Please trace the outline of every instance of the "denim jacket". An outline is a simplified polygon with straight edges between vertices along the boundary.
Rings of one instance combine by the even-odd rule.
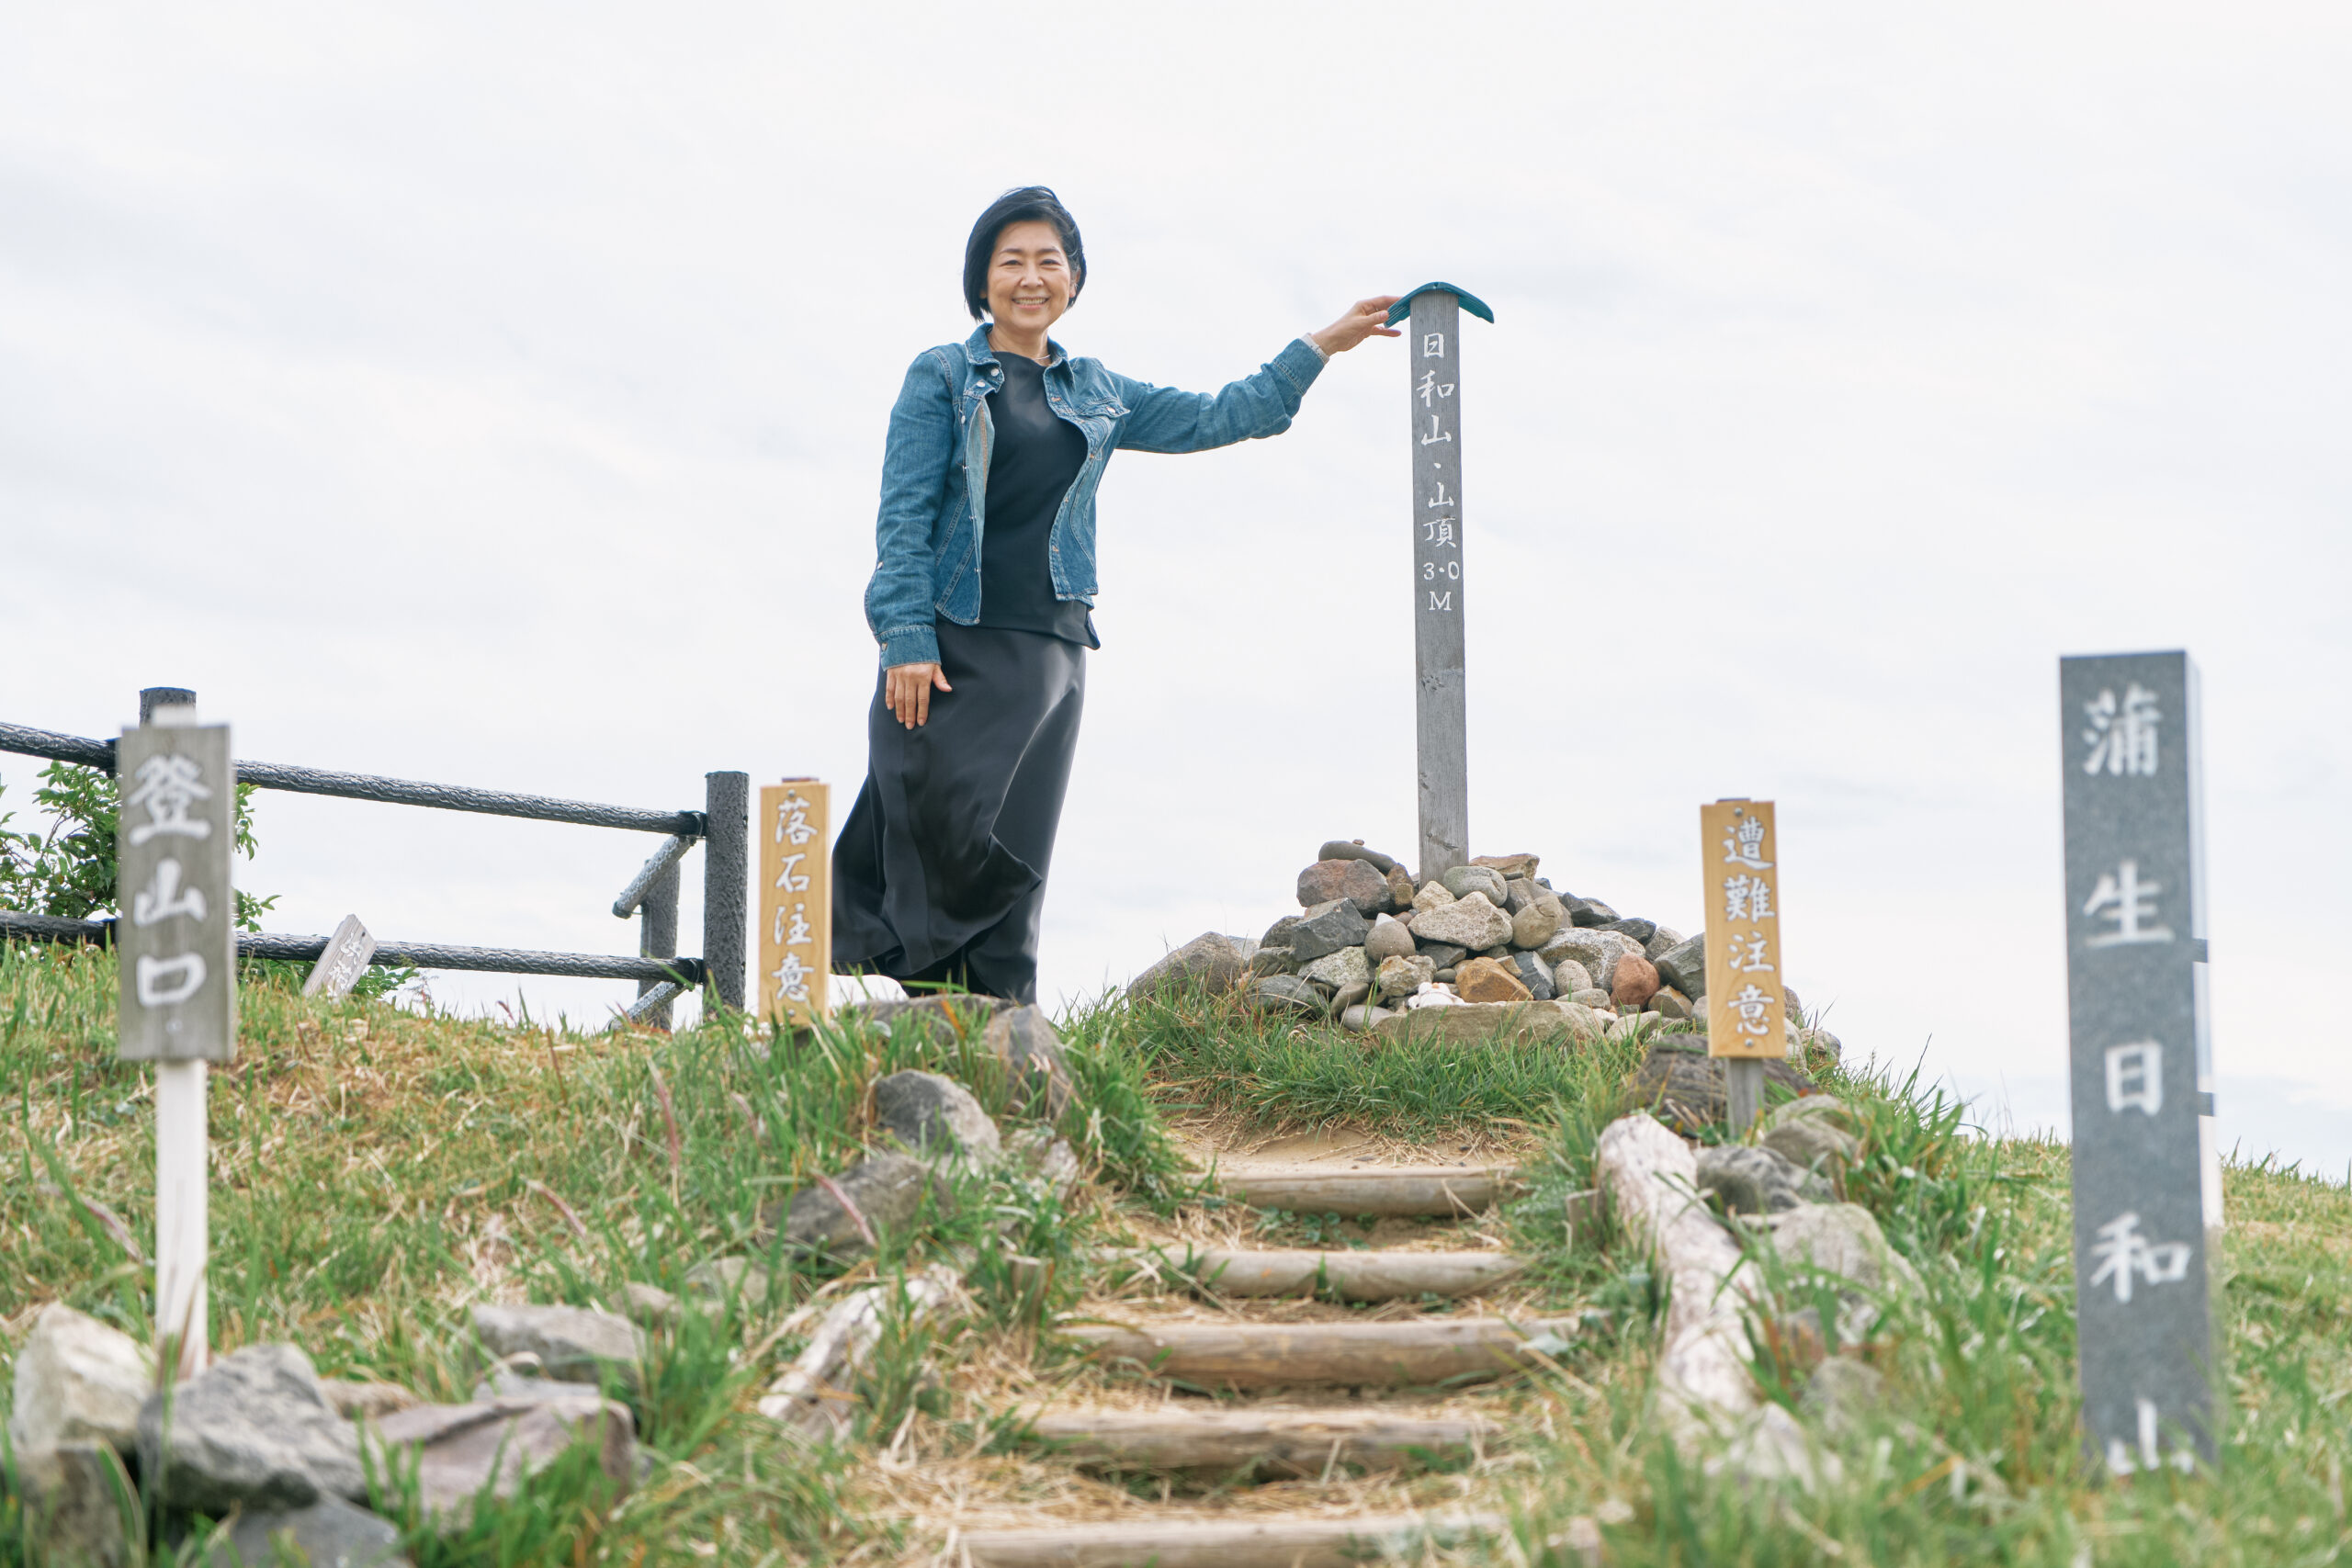
[[[939,660],[934,617],[973,625],[980,614],[986,488],[993,437],[988,396],[1001,385],[1002,373],[983,324],[962,344],[941,345],[920,354],[907,373],[889,421],[876,533],[878,561],[865,599],[868,623],[880,644],[883,667]],[[1096,593],[1095,494],[1110,454],[1119,447],[1162,453],[1189,453],[1278,434],[1288,426],[1324,363],[1322,352],[1302,336],[1256,372],[1210,395],[1158,387],[1114,374],[1091,358],[1070,358],[1051,340],[1044,381],[1049,408],[1084,433],[1088,455],[1064,497],[1050,529],[1047,558],[1057,597],[1092,604]]]

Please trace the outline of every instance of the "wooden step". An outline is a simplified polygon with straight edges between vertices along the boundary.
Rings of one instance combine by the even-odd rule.
[[[1497,1286],[1521,1272],[1524,1265],[1506,1253],[1356,1250],[1231,1250],[1184,1247],[1122,1252],[1115,1256],[1151,1266],[1174,1283],[1220,1296],[1245,1297],[1314,1296],[1351,1301],[1464,1295]]]
[[[1090,1325],[1064,1331],[1089,1347],[1095,1360],[1205,1389],[1283,1386],[1424,1386],[1498,1376],[1538,1363],[1526,1341],[1548,1333],[1566,1338],[1577,1328],[1573,1321],[1514,1323],[1498,1317],[1364,1323],[1270,1324],[1193,1322],[1136,1325]]]
[[[1520,1185],[1511,1167],[1431,1167],[1363,1168],[1342,1171],[1311,1168],[1229,1170],[1220,1173],[1219,1184],[1228,1197],[1255,1208],[1355,1216],[1414,1216],[1464,1217],[1482,1213]]]
[[[971,1568],[1337,1568],[1385,1559],[1418,1558],[1426,1543],[1457,1544],[1479,1538],[1498,1539],[1507,1527],[1498,1516],[1481,1514],[1392,1514],[1337,1519],[1228,1519],[1146,1523],[1107,1521],[1052,1529],[973,1531],[959,1538]]]
[[[1495,1443],[1498,1435],[1491,1424],[1473,1418],[1430,1418],[1379,1409],[1268,1410],[1249,1408],[1193,1408],[1172,1404],[1151,1409],[1079,1410],[1044,1415],[1030,1428],[1035,1437],[1054,1445],[1058,1456],[1081,1468],[1103,1470],[1265,1470],[1278,1473],[1318,1477],[1338,1463],[1384,1470],[1423,1460],[1448,1461],[1468,1456],[1476,1445]]]

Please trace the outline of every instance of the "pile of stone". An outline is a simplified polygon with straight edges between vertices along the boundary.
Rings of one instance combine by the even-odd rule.
[[[1257,940],[1207,932],[1137,977],[1129,991],[1139,996],[1180,977],[1221,991],[1242,986],[1261,1008],[1337,1021],[1345,1028],[1398,1037],[1429,1033],[1465,1039],[1503,1026],[1518,1035],[1626,1033],[1645,1022],[1669,1026],[1702,1016],[1706,974],[1703,933],[1690,936],[1645,917],[1625,917],[1602,901],[1554,888],[1533,854],[1481,856],[1418,885],[1396,860],[1356,840],[1334,840],[1297,876],[1298,914],[1283,916]],[[1433,1009],[1512,1010],[1423,1018]],[[1808,1030],[1804,1043],[1836,1052],[1833,1039]],[[1796,997],[1788,993],[1792,1022],[1803,1021]]]

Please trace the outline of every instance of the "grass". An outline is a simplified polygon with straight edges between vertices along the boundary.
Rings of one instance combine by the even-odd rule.
[[[1664,1288],[1629,1247],[1563,1223],[1639,1045],[1387,1049],[1316,1025],[1268,1023],[1227,1000],[1181,995],[1133,1005],[1107,997],[1062,1021],[1079,1093],[1057,1131],[1080,1148],[1092,1179],[1068,1199],[1017,1173],[963,1181],[931,1226],[854,1267],[858,1280],[968,1255],[969,1312],[943,1324],[888,1324],[843,1447],[790,1446],[748,1408],[795,1339],[786,1317],[844,1276],[842,1263],[791,1258],[763,1245],[760,1213],[813,1171],[837,1169],[874,1138],[868,1090],[878,1076],[910,1066],[958,1077],[1016,1134],[1002,1076],[972,1043],[865,1030],[776,1043],[722,1014],[687,1033],[591,1035],[300,998],[274,975],[246,983],[241,1061],[213,1077],[215,1348],[290,1337],[329,1375],[387,1378],[435,1399],[463,1399],[475,1373],[467,1308],[484,1299],[613,1303],[629,1280],[677,1289],[697,1261],[750,1255],[771,1272],[766,1292],[657,1332],[634,1407],[653,1472],[619,1499],[584,1461],[555,1466],[453,1538],[423,1529],[403,1477],[379,1478],[379,1508],[403,1525],[419,1567],[929,1560],[940,1544],[904,1522],[976,1486],[1021,1506],[1049,1496],[1140,1508],[1164,1494],[1148,1483],[1071,1484],[1021,1450],[1022,1413],[1081,1374],[1052,1351],[1050,1325],[1105,1287],[1097,1244],[1202,1208],[1169,1132],[1171,1117],[1219,1118],[1261,1130],[1340,1128],[1410,1143],[1506,1128],[1532,1181],[1498,1221],[1528,1269],[1526,1303],[1589,1325],[1545,1376],[1489,1401],[1518,1430],[1505,1452],[1469,1467],[1382,1483],[1407,1506],[1467,1503],[1508,1511],[1525,1562],[1569,1564],[1571,1522],[1597,1517],[1613,1564],[2322,1563],[2352,1558],[2342,1483],[2352,1433],[2352,1191],[2267,1161],[2225,1169],[2230,1224],[2218,1274],[2228,1404],[2222,1474],[2096,1483],[2079,1462],[2065,1147],[1983,1135],[1917,1078],[1832,1074],[1865,1131],[1865,1154],[1844,1181],[1920,1275],[1918,1292],[1892,1302],[1862,1353],[1887,1381],[1888,1403],[1835,1445],[1840,1476],[1808,1489],[1740,1487],[1677,1452],[1657,1429],[1649,1392]],[[152,1227],[152,1140],[145,1073],[112,1063],[114,970],[105,953],[0,947],[0,1351],[15,1346],[40,1303],[59,1298],[144,1337],[148,1273],[123,1247]],[[1333,1247],[1358,1239],[1355,1223],[1295,1214],[1261,1219],[1265,1237]],[[1814,1353],[1798,1345],[1776,1361],[1772,1397],[1797,1404]],[[26,1568],[22,1529],[0,1496],[0,1568]],[[1278,1506],[1294,1493],[1212,1488],[1227,1506]]]

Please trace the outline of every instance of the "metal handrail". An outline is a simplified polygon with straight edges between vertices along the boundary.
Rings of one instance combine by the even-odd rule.
[[[373,965],[637,980],[641,991],[630,1017],[667,1016],[668,1005],[684,988],[711,984],[728,1005],[743,1006],[747,886],[742,861],[748,850],[748,779],[742,773],[707,773],[706,810],[659,811],[281,764],[239,761],[233,764],[238,782],[269,789],[670,835],[614,906],[617,917],[643,910],[642,953],[633,957],[408,942],[380,942],[368,962]],[[116,772],[118,743],[0,723],[0,750]],[[704,956],[674,957],[679,858],[702,840],[706,845]],[[72,920],[0,910],[0,935],[66,942],[111,942],[112,920]],[[328,938],[245,932],[236,938],[239,956],[314,961],[326,950]],[[172,687],[142,692],[142,723],[151,704],[193,703],[194,694]]]
[[[238,782],[277,790],[698,838],[707,831],[705,812],[652,810],[275,763],[239,760],[233,763]],[[0,750],[115,771],[117,743],[0,723]]]

